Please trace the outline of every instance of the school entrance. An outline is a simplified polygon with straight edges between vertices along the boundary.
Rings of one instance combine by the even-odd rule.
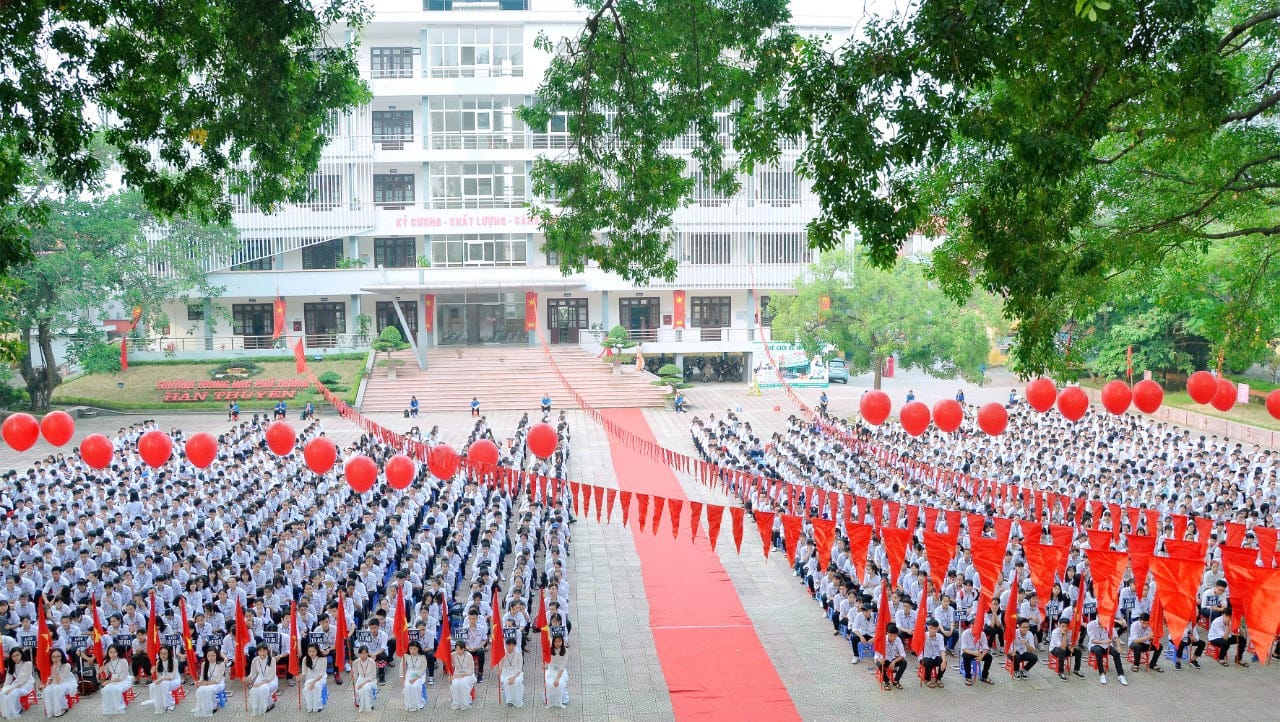
[[[487,345],[528,345],[528,335],[525,326],[523,294],[505,292],[491,293],[439,294],[436,300],[438,346]]]
[[[547,300],[547,322],[551,344],[576,344],[579,340],[580,330],[588,328],[588,300],[584,298],[560,298]]]
[[[243,337],[243,348],[248,349],[263,349],[272,348],[274,344],[273,334],[274,330],[274,312],[272,303],[252,303],[248,304],[232,304],[232,334]]]

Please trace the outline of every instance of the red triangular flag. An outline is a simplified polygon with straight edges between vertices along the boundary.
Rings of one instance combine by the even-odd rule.
[[[736,551],[740,554],[744,531],[744,508],[735,506],[730,508],[732,532]]]
[[[648,515],[649,501],[649,495],[637,492],[636,497],[638,505],[638,517],[640,530],[642,533],[645,531],[646,519]]]
[[[99,667],[105,664],[104,631],[101,622],[95,595],[91,594],[92,637],[93,653]]]
[[[304,346],[303,335],[299,337],[293,348],[293,352],[295,360],[295,367],[296,373],[300,375],[305,373],[307,368]]]
[[[1254,526],[1253,530],[1256,537],[1264,568],[1271,568],[1275,565],[1277,538],[1277,529],[1273,527]]]
[[[691,541],[696,541],[700,526],[703,505],[699,502],[690,500],[689,504],[690,514],[690,529]]]
[[[993,596],[995,587],[1001,577],[1003,558],[1006,545],[1001,540],[979,537],[971,539],[971,557],[973,565],[979,576],[980,586],[974,624],[980,630],[985,623],[985,614]]]
[[[580,487],[582,498],[582,515],[585,517],[589,516],[592,496],[592,492],[591,485],[581,484]]]
[[[1222,556],[1222,564],[1228,583],[1232,601],[1230,605],[1232,613],[1231,631],[1238,630],[1253,588],[1247,576],[1250,570],[1257,568],[1258,550],[1225,545],[1218,545]]]
[[[1226,523],[1226,544],[1232,546],[1238,547],[1243,544],[1245,537],[1246,529],[1244,524],[1230,521]]]
[[[772,530],[774,519],[774,513],[756,510],[753,514],[762,543],[764,556],[768,560],[772,539]]]
[[[1043,530],[1041,525],[1038,521],[1030,520],[1020,520],[1019,525],[1023,544],[1040,544],[1042,541],[1042,534]]]
[[[491,669],[497,669],[505,655],[505,641],[502,626],[502,614],[500,598],[500,594],[494,593],[492,597],[492,605],[491,622],[492,626],[491,637],[493,650],[491,664]],[[407,644],[402,648],[407,649]],[[397,616],[403,617],[402,613]]]
[[[948,534],[940,533],[927,530],[924,533],[924,547],[929,566],[930,579],[936,589],[944,588],[946,571],[950,565],[956,550],[955,540]]]
[[[1019,605],[1019,591],[1017,570],[1015,566],[1010,583],[1010,591],[1005,611],[1004,627],[1006,631],[1005,654],[1009,656],[1016,634],[1017,626],[1017,612]]]
[[[199,661],[199,656],[195,649],[185,602],[185,597],[178,595],[178,601],[182,624],[182,629],[183,643],[187,660],[188,672],[195,676]]]
[[[865,578],[869,547],[873,532],[873,528],[869,525],[857,523],[846,524],[846,533],[850,546],[850,558],[855,568],[859,582]]]
[[[453,645],[451,635],[450,618],[447,599],[442,605],[441,622],[441,632],[435,654],[437,659],[442,665],[446,675],[451,675],[453,671],[452,657]],[[539,595],[542,599],[539,616],[543,621],[541,626],[545,631],[545,599],[540,591]],[[342,670],[341,665],[336,668]]]
[[[605,523],[611,523],[612,511],[615,505],[615,501],[618,494],[618,490],[611,487],[606,490],[606,498]]]
[[[1280,604],[1275,603],[1280,596],[1280,571],[1254,567],[1243,571],[1245,572],[1232,587],[1233,592],[1244,591],[1245,601],[1244,616],[1248,626],[1249,646],[1264,666],[1269,662],[1274,642],[1280,627]]]
[[[668,500],[668,507],[673,538],[674,539],[678,538],[680,522],[680,518],[683,505],[683,500],[673,498]]]
[[[813,529],[814,540],[821,570],[825,571],[830,564],[831,552],[834,540],[835,521],[830,519],[812,518],[811,522]]]
[[[1198,541],[1188,540],[1166,539],[1164,542],[1166,552],[1171,556],[1185,558],[1204,560],[1207,552],[1206,544]]]
[[[784,540],[788,561],[794,566],[796,559],[798,544],[802,531],[803,521],[801,517],[790,514],[783,514],[782,519]]]
[[[1091,548],[1086,551],[1093,582],[1093,589],[1097,604],[1097,617],[1104,630],[1111,630],[1118,601],[1119,591],[1128,561],[1128,555],[1124,553]]]
[[[1153,598],[1150,611],[1152,636],[1155,644],[1161,644],[1164,636],[1164,615],[1161,603],[1158,595],[1153,594]]]
[[[876,654],[884,658],[886,651],[887,622],[890,615],[888,600],[888,589],[890,584],[882,582],[880,603],[876,611],[877,620],[873,648]]]
[[[602,521],[602,509],[601,509],[604,499],[605,487],[596,486],[592,488],[594,496],[594,501],[596,508],[596,515],[598,524]],[[610,489],[610,493],[614,490]],[[613,502],[611,498],[609,502]]]
[[[619,490],[622,521],[624,528],[628,526],[632,495],[632,492],[625,490]]]
[[[908,546],[911,541],[911,533],[906,529],[884,526],[880,532],[889,566],[890,576],[889,582],[893,585],[897,585],[904,564]]]
[[[1087,532],[1089,543],[1089,548],[1106,551],[1111,549],[1111,545],[1112,536],[1111,531],[1094,529],[1089,529]]]
[[[1051,595],[1056,571],[1067,554],[1068,548],[1033,543],[1023,545],[1023,550],[1027,563],[1030,578],[1037,593],[1037,600],[1042,616],[1045,611],[1045,606]]]
[[[656,535],[658,531],[662,517],[664,505],[667,501],[666,497],[656,496],[651,497],[654,509],[651,521],[651,532]]]
[[[724,507],[719,505],[714,505],[708,504],[706,507],[708,536],[712,550],[716,549],[718,537],[723,519]]]
[[[917,604],[911,640],[912,644],[911,648],[918,660],[922,655],[925,645],[927,612],[928,586],[928,581],[926,581]]]
[[[1145,591],[1150,562],[1155,550],[1156,537],[1130,533],[1126,538],[1130,562],[1134,578],[1134,590],[1139,598],[1145,597]]]

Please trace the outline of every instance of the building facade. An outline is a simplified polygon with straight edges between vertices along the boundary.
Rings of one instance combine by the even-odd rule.
[[[808,184],[794,173],[797,151],[785,151],[778,165],[741,178],[741,191],[723,198],[701,182],[691,205],[678,211],[672,252],[680,263],[676,280],[638,287],[596,268],[562,276],[557,259],[543,251],[536,222],[528,215],[530,165],[537,155],[563,153],[569,141],[565,117],[554,118],[547,127],[526,127],[515,111],[531,99],[551,57],[532,46],[540,32],[554,38],[576,34],[586,14],[569,0],[373,0],[374,18],[358,38],[361,69],[374,94],[370,105],[333,121],[332,141],[313,180],[313,201],[269,215],[253,212],[242,198],[233,199],[242,246],[232,257],[211,260],[212,282],[226,289],[221,297],[165,309],[171,324],[158,344],[170,351],[225,352],[274,348],[274,298],[285,298],[285,335],[305,337],[308,350],[359,346],[388,326],[400,327],[421,349],[478,344],[530,344],[525,312],[533,300],[538,325],[553,344],[571,344],[620,324],[652,354],[742,353],[767,336],[768,314],[757,316],[771,295],[787,292],[813,259],[803,229],[818,207]],[[802,32],[844,38],[852,31],[853,16],[821,16],[831,4],[814,1],[795,3],[794,22]],[[675,152],[692,150],[691,136],[671,145]]]

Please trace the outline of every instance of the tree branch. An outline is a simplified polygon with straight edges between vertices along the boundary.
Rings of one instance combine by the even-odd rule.
[[[1229,114],[1224,119],[1224,123],[1228,123],[1243,120],[1250,120],[1268,110],[1280,102],[1280,90],[1264,98],[1252,108],[1247,110]]]
[[[1276,7],[1257,14],[1232,27],[1228,34],[1220,41],[1217,51],[1221,52],[1236,38],[1253,27],[1270,20],[1280,18],[1280,7]]]
[[[1198,232],[1194,234],[1201,238],[1214,240],[1218,240],[1239,237],[1249,235],[1280,235],[1280,225],[1268,227],[1255,227],[1239,229],[1217,233],[1208,233]]]

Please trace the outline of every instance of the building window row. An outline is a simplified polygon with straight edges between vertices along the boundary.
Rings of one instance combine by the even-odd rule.
[[[428,66],[424,74],[434,78],[507,77],[522,77],[524,54],[523,29],[518,26],[444,26],[429,28],[428,33]]]
[[[688,265],[807,264],[813,260],[813,254],[804,231],[788,232],[713,232],[681,233],[677,235],[673,250],[680,263]]]

